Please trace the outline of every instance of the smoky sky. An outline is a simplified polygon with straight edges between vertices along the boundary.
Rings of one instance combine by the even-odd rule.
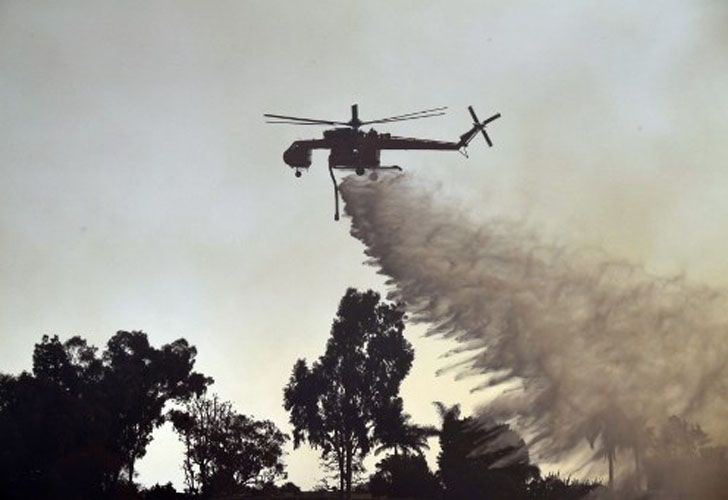
[[[199,348],[199,369],[216,378],[215,390],[242,411],[287,425],[279,394],[295,359],[321,353],[337,302],[347,286],[386,288],[381,277],[361,265],[363,245],[349,235],[346,221],[333,225],[331,188],[323,155],[315,155],[312,171],[297,182],[280,157],[292,140],[317,137],[318,130],[265,126],[263,112],[346,120],[354,102],[364,120],[446,105],[449,113],[442,118],[408,122],[385,132],[438,139],[455,139],[469,127],[468,104],[481,115],[504,113],[491,130],[495,148],[474,141],[468,160],[456,154],[393,152],[381,160],[417,171],[424,184],[437,185],[480,224],[495,215],[524,217],[547,239],[563,237],[664,276],[682,272],[695,281],[719,286],[728,283],[724,222],[728,216],[725,132],[727,74],[724,2],[703,1],[646,3],[622,2],[366,2],[68,2],[3,1],[0,10],[0,370],[14,373],[29,368],[31,348],[43,333],[80,334],[99,346],[118,329],[144,329],[157,345],[183,336]],[[441,345],[417,336],[418,328],[409,328],[419,354],[404,395],[408,411],[422,423],[437,423],[431,400],[453,395],[449,403],[465,402],[470,382],[454,385],[437,378]],[[180,449],[168,432],[155,441],[140,468],[142,482],[180,478]],[[290,454],[291,480],[312,486],[319,472],[314,454],[303,451]]]

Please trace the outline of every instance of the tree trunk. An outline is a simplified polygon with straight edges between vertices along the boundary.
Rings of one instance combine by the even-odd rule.
[[[609,479],[608,477],[609,490],[613,490],[614,468],[614,454],[615,454],[613,449],[609,449],[611,450],[608,450]]]
[[[635,472],[637,480],[637,486],[639,491],[642,491],[643,487],[642,459],[639,447],[635,446],[634,448],[635,468]]]
[[[184,466],[185,478],[189,491],[196,493],[194,471],[194,467],[191,456],[192,454],[190,438],[189,432],[185,432],[185,457]]]
[[[351,445],[347,443],[346,454],[346,500],[351,500],[352,467],[352,454]]]
[[[134,457],[130,457],[128,465],[128,478],[129,484],[133,484],[134,473],[134,469],[135,461]]]
[[[343,450],[337,450],[337,459],[339,467],[339,499],[344,500],[345,490],[345,484],[346,470]]]

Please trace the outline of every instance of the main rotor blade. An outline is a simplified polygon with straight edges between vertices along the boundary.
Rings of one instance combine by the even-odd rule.
[[[362,124],[375,123],[380,122],[384,120],[390,120],[408,117],[423,114],[436,112],[445,110],[448,107],[441,107],[415,112],[383,118],[375,120],[363,122]]]
[[[285,121],[267,121],[264,123],[275,124],[289,124],[298,125],[331,126],[329,123],[309,122],[286,121]]]
[[[397,122],[410,120],[440,116],[444,115],[446,113],[432,113],[434,114],[423,115],[392,119],[394,118],[376,120],[364,122],[360,125],[374,124],[381,123],[393,123]]]
[[[265,117],[270,118],[274,118],[284,120],[289,120],[302,122],[323,124],[334,125],[346,125],[346,123],[342,122],[314,119],[302,118],[282,115],[270,114],[264,114]]]

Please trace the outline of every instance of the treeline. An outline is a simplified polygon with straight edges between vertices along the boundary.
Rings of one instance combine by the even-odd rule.
[[[64,341],[47,335],[34,347],[32,371],[14,375],[0,375],[0,499],[88,500],[101,499],[155,500],[262,497],[349,498],[371,497],[464,500],[574,500],[595,494],[623,498],[723,498],[712,493],[728,490],[726,450],[712,446],[701,428],[675,416],[657,431],[645,430],[639,446],[610,430],[611,420],[606,419],[587,437],[597,454],[608,460],[611,485],[616,458],[634,451],[635,472],[620,481],[620,489],[543,474],[531,460],[525,441],[505,423],[462,415],[459,407],[435,403],[440,419],[439,427],[417,425],[405,411],[399,388],[413,366],[414,350],[404,336],[405,314],[399,305],[385,302],[376,292],[349,289],[341,299],[323,354],[314,361],[298,360],[283,391],[283,404],[290,417],[292,436],[287,436],[271,422],[245,415],[209,391],[214,379],[193,370],[197,351],[183,339],[156,348],[143,332],[116,332],[101,352],[78,336]],[[134,482],[136,464],[145,454],[155,428],[170,421],[184,446],[184,492],[177,492],[171,484],[142,488]],[[285,479],[284,448],[290,438],[296,448],[305,444],[319,450],[326,474],[314,492],[304,492]],[[434,439],[440,443],[436,470],[431,470],[423,454]],[[362,463],[371,453],[380,457],[373,472],[367,476]]]
[[[153,430],[167,421],[172,421],[186,448],[184,464],[188,493],[192,496],[242,492],[263,487],[283,476],[282,447],[287,437],[269,421],[258,421],[235,412],[230,404],[205,394],[213,379],[193,371],[197,351],[182,338],[159,348],[152,347],[145,333],[120,331],[111,338],[102,353],[78,336],[62,342],[56,337],[44,336],[33,350],[33,371],[14,376],[0,374],[0,499],[154,499],[177,498],[171,484],[140,491],[134,480],[136,462],[145,455]]]
[[[285,483],[284,446],[289,438],[271,422],[238,413],[231,404],[208,392],[214,379],[193,370],[197,351],[183,339],[156,348],[141,331],[118,331],[101,351],[77,335],[65,341],[45,335],[34,347],[32,371],[0,376],[0,499],[143,499],[150,500],[244,496],[290,496],[302,493],[295,484]],[[564,498],[565,490],[576,495],[593,487],[552,478],[542,479],[536,467],[530,464],[524,442],[505,425],[485,426],[460,416],[458,408],[439,405],[443,425],[439,429],[415,425],[404,411],[399,389],[412,364],[415,352],[404,337],[404,313],[397,305],[384,302],[376,292],[348,289],[341,301],[324,354],[311,365],[299,359],[284,392],[284,405],[290,414],[295,446],[307,443],[321,451],[323,464],[334,473],[335,483],[329,487],[324,477],[319,493],[334,492],[346,499],[356,492],[379,496],[421,498]],[[143,489],[134,482],[137,461],[144,456],[155,428],[170,421],[184,446],[185,492],[180,494],[169,484]],[[439,472],[431,473],[422,453],[433,436],[440,440]],[[364,477],[362,462],[372,452],[383,456],[371,477]]]

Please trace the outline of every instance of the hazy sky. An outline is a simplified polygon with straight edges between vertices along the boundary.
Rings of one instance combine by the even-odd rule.
[[[282,388],[296,359],[321,354],[338,300],[347,286],[383,288],[381,278],[363,264],[362,246],[348,235],[348,221],[332,222],[333,201],[325,154],[315,155],[312,171],[297,181],[280,157],[292,140],[318,136],[317,127],[265,126],[261,114],[267,112],[346,120],[355,101],[363,118],[375,118],[443,105],[451,106],[447,117],[397,124],[393,133],[454,140],[469,127],[466,105],[473,104],[482,117],[499,110],[504,116],[490,130],[496,146],[490,150],[476,137],[468,160],[454,153],[383,153],[383,162],[404,165],[427,182],[442,183],[443,196],[477,213],[500,212],[525,217],[550,237],[603,247],[607,252],[645,263],[654,273],[684,272],[695,281],[727,285],[728,133],[728,5],[721,1],[607,2],[588,1],[460,2],[181,2],[44,2],[3,0],[0,7],[0,371],[14,373],[30,367],[32,347],[42,334],[82,335],[100,347],[118,329],[143,329],[157,346],[182,336],[199,348],[198,369],[217,379],[212,389],[243,412],[273,420],[287,430],[287,417],[281,406]],[[446,346],[410,330],[418,358],[404,389],[405,405],[418,422],[435,423],[433,399],[472,406],[471,382],[434,377]],[[181,448],[169,431],[159,433],[140,468],[142,483],[180,479]],[[316,454],[298,450],[288,456],[290,480],[308,487],[318,479]]]

